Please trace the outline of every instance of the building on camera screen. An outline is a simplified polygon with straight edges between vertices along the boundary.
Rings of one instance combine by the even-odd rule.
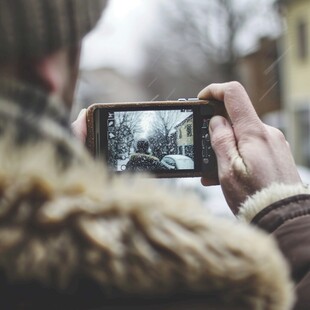
[[[193,111],[190,109],[178,109],[176,110],[133,111],[110,112],[107,120],[108,132],[108,164],[113,170],[120,171],[143,171],[174,170],[190,170],[194,169],[194,138]]]

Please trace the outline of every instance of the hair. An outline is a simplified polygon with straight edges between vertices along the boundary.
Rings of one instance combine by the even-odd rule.
[[[136,150],[139,154],[140,153],[148,154],[149,145],[149,141],[146,139],[139,139],[136,144]]]

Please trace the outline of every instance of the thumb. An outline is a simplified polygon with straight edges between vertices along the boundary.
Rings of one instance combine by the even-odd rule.
[[[85,143],[87,133],[86,118],[86,109],[82,109],[79,114],[76,120],[71,125],[71,127],[75,136],[79,139],[84,143]]]
[[[228,121],[224,117],[220,116],[214,116],[210,122],[209,129],[212,147],[215,153],[217,158],[219,179],[221,180],[221,176],[227,175],[232,163],[235,159],[239,157],[239,154],[237,149],[237,145],[233,129]]]

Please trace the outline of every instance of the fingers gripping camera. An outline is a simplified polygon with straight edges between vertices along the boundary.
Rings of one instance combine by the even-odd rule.
[[[180,99],[176,101],[140,102],[118,103],[108,104],[102,103],[94,104],[87,109],[87,124],[88,130],[87,145],[92,154],[105,162],[111,171],[118,173],[131,172],[146,172],[156,177],[172,178],[177,177],[203,177],[217,178],[217,164],[215,155],[212,149],[209,134],[209,122],[213,115],[226,115],[223,102],[196,99]]]

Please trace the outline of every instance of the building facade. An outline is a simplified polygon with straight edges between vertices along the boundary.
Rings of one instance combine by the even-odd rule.
[[[279,0],[278,2],[282,10],[286,22],[287,28],[281,41],[282,52],[281,56],[283,88],[283,100],[288,122],[287,136],[290,143],[297,163],[303,165],[310,166],[310,0]]]
[[[268,113],[278,111],[282,108],[281,101],[281,83],[279,75],[279,65],[278,61],[279,55],[278,43],[276,39],[264,37],[262,37],[259,41],[256,49],[253,51],[239,58],[237,65],[238,74],[241,82],[246,89],[252,101],[256,111],[261,118]]]
[[[193,120],[193,115],[191,115],[185,119],[179,124],[175,127],[176,131],[176,136],[177,154],[181,155],[185,155],[193,159],[194,159],[194,145]]]

